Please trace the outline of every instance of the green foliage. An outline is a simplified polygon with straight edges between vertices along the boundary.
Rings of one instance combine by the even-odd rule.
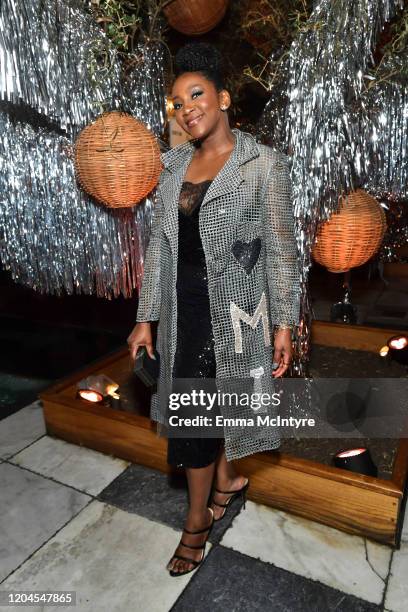
[[[385,81],[392,82],[398,81],[408,84],[408,6],[396,18],[390,25],[388,33],[388,39],[380,48],[381,58],[379,62],[370,73],[373,78],[369,82],[368,89],[369,87]]]
[[[235,120],[241,120],[243,114],[255,115],[258,111],[249,109],[248,100],[253,100],[255,108],[262,99],[266,100],[282,76],[281,67],[292,42],[299,34],[311,27],[320,29],[322,23],[310,23],[309,18],[313,8],[314,0],[230,0],[228,11],[222,23],[209,33],[196,39],[207,40],[216,44],[225,58],[228,89],[234,102],[231,111]],[[139,40],[159,40],[168,50],[169,59],[167,81],[172,81],[171,57],[181,45],[192,39],[179,34],[169,28],[163,14],[163,7],[174,0],[91,0],[91,6],[96,20],[104,30],[123,60],[124,73],[142,59],[134,51]],[[365,82],[368,89],[383,81],[408,80],[408,8],[404,8],[388,26],[388,36],[383,43],[381,37],[376,54],[376,65],[367,71]]]
[[[135,36],[140,32],[143,21],[142,13],[143,9],[141,0],[91,0],[91,6],[96,20],[103,28],[106,34],[119,52],[125,52],[132,51]]]

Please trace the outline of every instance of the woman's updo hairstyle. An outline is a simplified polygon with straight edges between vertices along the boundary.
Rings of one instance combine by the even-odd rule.
[[[175,57],[175,76],[177,77],[186,72],[199,72],[207,79],[213,82],[218,92],[225,88],[221,54],[215,46],[209,43],[199,42],[194,42],[187,44],[179,49]]]

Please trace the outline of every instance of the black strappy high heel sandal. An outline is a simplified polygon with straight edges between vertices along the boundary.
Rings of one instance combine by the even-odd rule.
[[[214,487],[214,491],[223,494],[231,494],[231,496],[225,504],[218,503],[214,499],[214,494],[210,502],[220,507],[225,508],[222,514],[218,519],[214,518],[214,522],[220,521],[224,516],[228,507],[233,500],[238,497],[242,495],[244,510],[245,508],[246,496],[246,492],[249,486],[249,478],[245,485],[241,489],[234,491],[222,491]]]
[[[186,533],[195,535],[196,534],[205,533],[203,532],[208,531],[208,533],[205,542],[201,545],[186,545],[181,538],[180,544],[185,547],[197,550],[202,548],[202,555],[200,560],[196,560],[180,555],[174,554],[169,562],[169,563],[174,559],[178,559],[186,561],[189,563],[193,564],[193,568],[189,569],[185,571],[175,571],[171,569],[167,571],[169,571],[170,576],[174,577],[184,575],[193,571],[201,564],[204,559],[205,553],[206,544],[212,528],[214,521],[214,513],[212,509],[208,508],[212,514],[212,519],[211,524],[207,527],[200,530],[195,531],[191,531],[185,528],[183,529]]]

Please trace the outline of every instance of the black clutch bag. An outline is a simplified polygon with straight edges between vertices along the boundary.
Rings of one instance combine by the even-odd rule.
[[[143,383],[148,387],[153,387],[157,382],[159,376],[160,366],[160,355],[154,348],[154,354],[157,359],[152,359],[148,354],[145,346],[141,346],[137,351],[134,367],[134,372]]]

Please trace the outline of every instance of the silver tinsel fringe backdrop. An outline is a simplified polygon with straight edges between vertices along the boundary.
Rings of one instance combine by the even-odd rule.
[[[306,27],[292,47],[290,55],[286,131],[286,147],[293,160],[292,173],[295,192],[295,215],[306,234],[302,237],[307,265],[317,223],[328,218],[338,207],[338,196],[365,184],[375,168],[378,177],[382,176],[384,184],[394,181],[389,167],[390,155],[385,134],[393,130],[394,144],[406,137],[406,108],[401,111],[394,102],[388,114],[389,123],[385,123],[387,114],[379,113],[374,123],[375,109],[373,103],[369,109],[363,95],[363,76],[372,60],[372,54],[378,34],[385,22],[392,17],[397,6],[402,8],[402,0],[357,0],[353,2],[322,0],[316,6]],[[408,187],[405,180],[397,185],[397,194],[406,196]],[[402,149],[390,154],[401,157]],[[389,121],[398,113],[398,122]]]
[[[138,60],[134,69],[130,71],[123,86],[123,98],[126,111],[143,122],[159,138],[162,134],[166,119],[166,101],[164,79],[164,69],[165,61],[164,46],[147,40],[138,44],[135,54]]]
[[[72,146],[80,130],[106,110],[122,109],[140,119],[159,137],[163,132],[165,119],[163,48],[159,43],[139,43],[135,55],[135,67],[127,80],[122,79],[122,67],[116,52],[81,1],[1,0],[0,12],[0,259],[4,269],[10,270],[13,279],[38,291],[54,294],[81,292],[111,299],[121,294],[128,298],[140,286],[145,248],[149,237],[154,203],[154,194],[133,208],[112,210],[95,203],[76,185],[72,155]]]
[[[364,182],[364,187],[376,197],[392,201],[408,201],[408,79],[394,77],[377,83],[365,93],[361,101],[367,114],[361,113],[361,120],[360,129],[363,141],[368,151],[367,172]],[[408,50],[403,56],[396,55],[388,59],[384,64],[383,69],[386,74],[391,74],[395,71],[401,74],[401,64],[405,63],[405,74],[408,74]]]
[[[0,178],[1,224],[0,230],[2,263],[11,271],[13,279],[38,291],[59,294],[62,288],[69,294],[77,292],[107,296],[129,295],[142,273],[138,252],[144,246],[137,243],[140,235],[148,235],[149,229],[144,227],[146,221],[143,207],[120,210],[111,210],[90,201],[87,195],[75,186],[74,168],[70,156],[70,143],[67,138],[45,130],[35,130],[28,124],[14,123],[3,113],[0,117],[0,131],[2,135],[2,147],[10,153],[1,168]]]
[[[106,103],[115,108],[119,108],[119,64],[116,60],[116,51],[91,16],[84,9],[81,0],[43,2],[39,0],[2,0],[0,11],[0,30],[2,34],[0,41],[0,98],[17,105],[22,102],[56,123],[64,130],[71,132],[84,127],[101,113]]]
[[[367,143],[367,148],[370,152],[370,172],[362,186],[382,202],[387,211],[387,231],[378,258],[383,262],[398,261],[398,249],[408,243],[408,85],[408,79],[399,76],[379,82],[369,89],[363,97],[363,101],[368,116],[361,121],[361,130],[363,141]],[[404,63],[404,73],[408,75],[408,50],[401,55],[394,55],[385,62],[383,68],[387,74],[397,73],[401,76],[401,64]]]
[[[408,198],[407,163],[407,85],[383,83],[368,90],[364,85],[364,77],[373,60],[373,52],[378,36],[384,25],[403,5],[402,0],[320,0],[315,3],[312,14],[291,47],[288,58],[281,65],[270,100],[258,125],[259,134],[289,154],[291,161],[297,240],[301,264],[302,286],[301,324],[297,338],[298,356],[293,367],[299,375],[304,375],[310,343],[311,309],[308,292],[307,279],[311,261],[311,250],[318,224],[337,210],[339,196],[361,186],[378,197]]]

